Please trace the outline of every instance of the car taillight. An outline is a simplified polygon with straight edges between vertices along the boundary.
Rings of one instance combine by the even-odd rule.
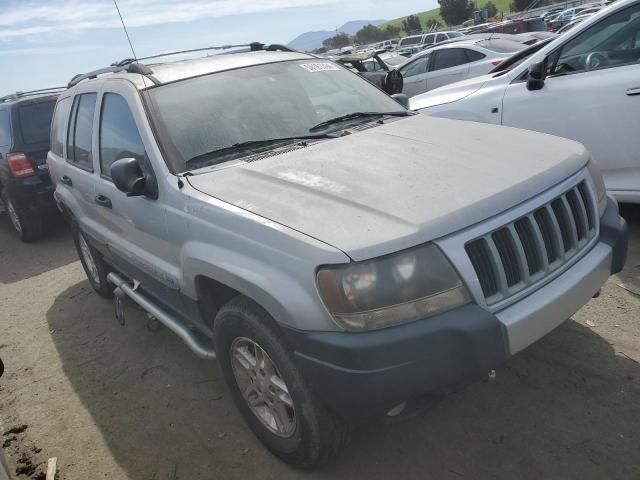
[[[7,156],[8,165],[10,170],[15,177],[19,179],[29,177],[35,175],[35,172],[28,158],[24,153],[20,152],[15,152],[13,153],[9,153]]]
[[[503,60],[501,59],[495,59],[491,61],[492,65],[496,66],[502,63]]]

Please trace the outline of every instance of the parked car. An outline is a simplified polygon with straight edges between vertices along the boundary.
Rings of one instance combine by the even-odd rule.
[[[432,48],[414,56],[398,70],[403,76],[403,93],[411,97],[454,82],[484,74],[509,57],[515,52],[523,49],[526,45],[506,40],[497,39],[495,40],[482,40],[471,42],[457,42]]]
[[[410,113],[383,92],[335,63],[308,55],[270,47],[266,50],[150,64],[130,60],[74,78],[56,105],[53,137],[67,139],[62,145],[54,143],[48,159],[60,207],[72,223],[76,247],[91,286],[103,297],[115,295],[117,317],[124,322],[122,297],[128,297],[181,337],[197,355],[218,361],[233,399],[250,428],[271,451],[289,463],[310,468],[344,450],[351,423],[387,412],[396,415],[409,400],[486,375],[508,358],[553,330],[597,293],[610,274],[621,270],[626,250],[626,228],[586,150],[575,142],[516,129],[436,119]]]
[[[373,48],[377,51],[393,51],[396,47],[397,42],[395,43],[391,40],[384,40],[386,41],[379,42],[375,44],[374,44]]]
[[[539,17],[530,17],[526,18],[520,18],[508,20],[487,25],[486,27],[474,30],[474,33],[497,33],[514,34],[538,31],[547,31],[547,26],[546,21]]]
[[[454,38],[458,38],[464,36],[462,33],[455,31],[445,31],[443,32],[436,32],[424,34],[414,35],[402,38],[399,42],[397,48],[400,49],[405,47],[418,46],[428,46],[447,41]]]
[[[45,234],[48,225],[47,218],[52,213],[56,213],[55,203],[53,199],[53,186],[49,177],[46,156],[50,146],[50,128],[56,97],[55,93],[62,89],[47,89],[28,92],[20,92],[0,98],[0,200],[11,226],[20,239],[25,242],[32,242]]]
[[[402,74],[391,65],[394,63],[395,58],[391,56],[391,63],[389,66],[376,51],[372,50],[333,57],[330,59],[348,68],[390,95],[399,94],[403,92],[403,81]]]
[[[640,36],[640,3],[636,0],[620,0],[596,14],[510,69],[449,86],[411,99],[412,108],[430,115],[508,125],[557,135],[581,142],[589,149],[603,173],[607,188],[618,201],[640,203],[640,140],[634,129],[640,122],[640,45],[637,40]]]
[[[556,33],[559,35],[563,34],[572,29],[583,21],[591,15],[587,16],[579,16],[575,18],[557,30]]]
[[[513,36],[515,40],[526,45],[532,45],[550,38],[554,38],[558,35],[556,33],[545,31],[534,31],[536,32],[531,32],[515,34]]]

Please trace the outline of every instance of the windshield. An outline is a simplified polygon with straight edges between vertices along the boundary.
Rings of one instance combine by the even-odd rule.
[[[48,143],[50,139],[50,132],[51,122],[55,105],[55,100],[46,100],[48,101],[30,102],[19,106],[18,113],[23,141],[27,144]]]
[[[153,88],[148,91],[161,141],[167,153],[172,171],[181,172],[188,170],[187,163],[190,159],[241,143],[251,141],[308,136],[312,128],[331,119],[358,112],[400,112],[405,111],[397,102],[357,75],[331,62],[317,59],[307,59],[298,61],[281,62],[226,71],[189,79]],[[338,124],[327,128],[334,130],[341,128]]]

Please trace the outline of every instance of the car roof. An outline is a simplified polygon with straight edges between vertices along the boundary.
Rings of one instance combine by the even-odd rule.
[[[216,73],[222,71],[280,62],[309,59],[319,59],[316,56],[292,51],[271,51],[262,50],[248,52],[244,51],[227,53],[195,58],[187,58],[168,62],[146,63],[142,66],[144,70],[151,73],[128,72],[124,69],[113,72],[107,76],[99,76],[101,71],[91,72],[96,74],[95,78],[91,77],[85,84],[103,81],[109,79],[126,79],[132,82],[138,89],[142,90],[158,84],[164,84],[204,75]],[[109,69],[105,69],[104,73],[108,73]]]

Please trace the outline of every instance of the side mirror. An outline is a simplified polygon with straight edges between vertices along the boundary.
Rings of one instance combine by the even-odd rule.
[[[406,94],[400,93],[399,94],[395,94],[391,95],[391,97],[404,107],[408,109],[409,107],[409,98]]]
[[[534,63],[530,65],[528,75],[527,82],[526,86],[529,91],[539,90],[543,88],[546,76],[546,59],[541,61]]]
[[[124,158],[115,161],[110,167],[111,177],[116,187],[123,192],[129,197],[134,196],[141,196],[147,194],[146,183],[146,178],[144,175],[137,159],[133,158]]]

